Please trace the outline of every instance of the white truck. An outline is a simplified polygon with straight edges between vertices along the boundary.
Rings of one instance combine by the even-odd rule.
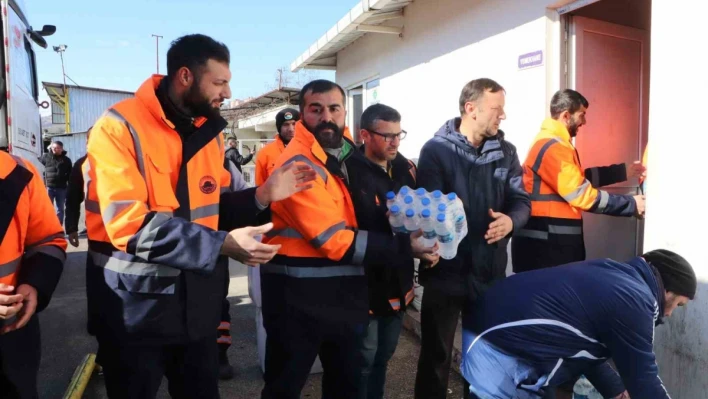
[[[44,48],[48,47],[44,37],[52,34],[57,30],[54,26],[46,25],[39,31],[33,29],[28,21],[25,7],[22,0],[0,0],[2,29],[0,31],[3,45],[0,54],[2,69],[0,73],[0,150],[22,157],[32,162],[42,172],[44,168],[37,159],[42,153],[43,141],[41,135],[41,131],[39,107],[46,108],[50,105],[44,101],[41,105],[38,101],[39,93],[35,53],[33,49],[33,43]]]

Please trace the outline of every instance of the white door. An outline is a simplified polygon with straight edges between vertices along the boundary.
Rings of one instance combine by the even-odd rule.
[[[640,159],[647,140],[649,71],[649,33],[645,31],[575,16],[572,21],[572,36],[575,52],[575,89],[587,98],[590,104],[587,115],[587,125],[581,128],[575,141],[583,167],[602,166],[619,163],[631,163]],[[641,249],[640,243],[641,223],[634,218],[624,218],[586,213],[584,217],[585,239],[588,259],[606,257],[621,260],[626,260],[636,255]],[[639,194],[638,182],[635,177],[628,181],[603,188],[612,194]]]

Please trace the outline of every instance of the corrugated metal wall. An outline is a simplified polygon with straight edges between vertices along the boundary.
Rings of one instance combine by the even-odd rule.
[[[52,137],[51,141],[61,141],[63,144],[64,150],[67,151],[67,156],[74,162],[78,159],[86,154],[87,133],[76,133],[69,135],[64,135]]]
[[[70,116],[71,132],[86,132],[95,122],[109,107],[122,100],[133,97],[132,94],[117,92],[98,91],[89,89],[71,88],[69,90]]]

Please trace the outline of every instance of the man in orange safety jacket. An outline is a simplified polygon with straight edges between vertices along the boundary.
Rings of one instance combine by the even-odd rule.
[[[164,375],[168,380],[172,398],[218,398],[218,350],[214,335],[220,323],[222,303],[228,284],[228,257],[253,265],[269,261],[280,246],[258,243],[253,237],[270,230],[271,225],[240,228],[258,223],[271,203],[308,188],[316,173],[307,165],[292,165],[275,172],[263,186],[231,193],[231,176],[224,167],[223,130],[228,123],[219,115],[220,104],[230,96],[230,55],[226,46],[204,35],[188,35],[174,41],[167,55],[168,77],[153,76],[140,87],[134,97],[115,104],[95,123],[88,145],[88,155],[84,167],[87,197],[85,201],[89,246],[87,261],[87,289],[90,331],[99,342],[98,359],[104,370],[106,388],[110,398],[155,398]]]
[[[582,212],[589,212],[614,216],[643,216],[645,207],[644,197],[612,194],[596,188],[627,180],[628,168],[634,176],[641,173],[638,167],[627,168],[625,164],[583,170],[578,154],[571,140],[578,133],[578,129],[586,123],[585,116],[589,103],[581,94],[573,90],[562,90],[553,96],[550,108],[552,117],[545,120],[523,166],[524,170],[523,180],[525,188],[531,197],[531,217],[525,227],[514,235],[512,242],[512,251],[514,271],[520,272],[585,260],[585,248],[583,234]]]
[[[275,137],[274,141],[270,143],[260,150],[256,158],[255,165],[255,179],[256,185],[262,184],[272,172],[276,162],[294,136],[295,132],[295,124],[300,118],[300,113],[296,110],[291,108],[287,108],[280,111],[276,116],[276,127],[278,132]]]
[[[41,175],[30,162],[0,151],[0,398],[37,398],[37,376],[40,360],[40,329],[36,314],[46,308],[63,271],[67,245],[61,226],[49,197]]]
[[[323,398],[357,398],[360,374],[359,345],[368,324],[368,289],[364,265],[387,265],[397,267],[401,256],[423,257],[433,252],[433,248],[425,248],[412,236],[359,230],[351,196],[346,162],[357,150],[345,125],[345,93],[339,85],[325,80],[314,80],[301,89],[300,109],[302,118],[297,124],[295,136],[276,163],[275,170],[295,162],[304,162],[318,172],[314,187],[272,205],[273,231],[267,234],[264,242],[282,246],[273,261],[261,266],[262,304],[264,323],[267,334],[263,398],[299,398],[315,358],[319,354],[324,369]]]

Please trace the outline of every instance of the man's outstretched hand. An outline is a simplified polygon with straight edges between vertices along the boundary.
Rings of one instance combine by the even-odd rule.
[[[311,166],[300,162],[294,162],[274,170],[263,185],[257,188],[256,193],[256,198],[261,205],[267,206],[274,202],[283,200],[299,192],[309,189],[313,187],[312,182],[316,179],[317,174]]]

